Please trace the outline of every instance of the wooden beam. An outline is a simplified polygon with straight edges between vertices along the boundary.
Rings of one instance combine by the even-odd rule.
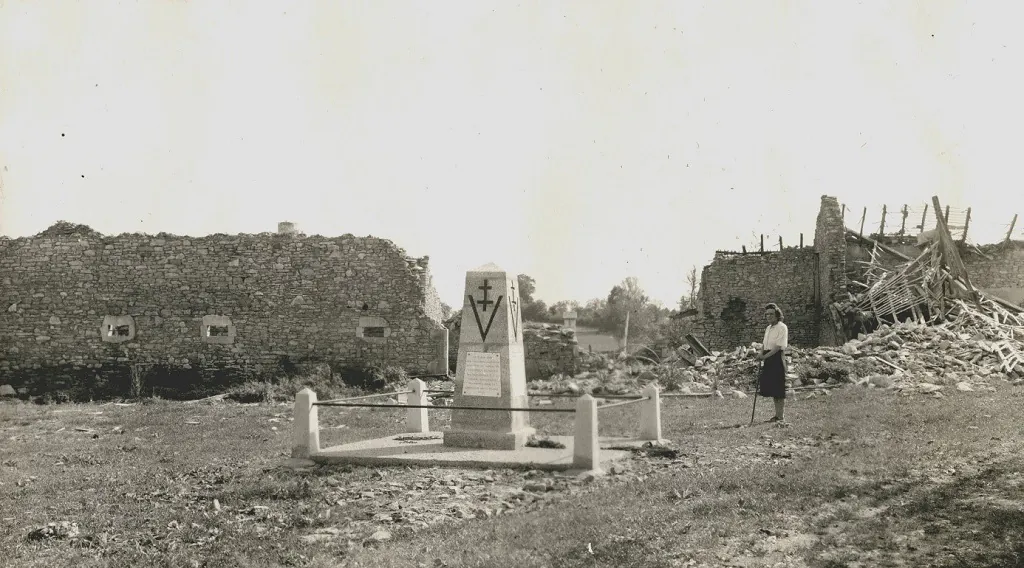
[[[884,237],[885,222],[887,213],[887,209],[886,205],[883,205],[881,218],[879,230],[879,235]]]
[[[779,243],[780,251],[783,250],[783,239],[781,235],[779,237]]]
[[[799,247],[802,249],[804,245],[803,242],[803,233],[800,233],[799,242]]]
[[[1008,230],[1006,238],[1006,242],[1010,242],[1012,238],[1012,234],[1017,220],[1018,216],[1019,215],[1015,214]]]
[[[863,232],[864,224],[866,219],[867,207],[864,207],[861,220],[859,234],[863,236]]]
[[[933,196],[932,200],[936,215],[943,255],[946,262],[951,268],[952,274],[963,279],[969,293],[976,304],[980,307],[980,302],[977,294],[973,287],[968,274],[949,231],[946,219],[940,214],[941,206],[937,196]],[[947,205],[946,211],[948,216],[949,209]]]
[[[859,234],[851,230],[847,230],[847,234],[857,237],[870,244],[876,245],[881,249],[906,261],[912,261],[913,259],[898,251],[871,238]]]
[[[1006,299],[992,293],[985,291],[981,291],[981,294],[1006,308],[1014,310],[1020,313],[1024,313],[1024,307],[1018,305]],[[952,281],[955,286],[962,291],[968,291],[964,283],[954,278]],[[948,274],[953,277],[952,273]]]
[[[760,236],[760,252],[764,253],[764,236],[762,233]]]
[[[963,230],[961,238],[961,242],[966,242],[967,235],[970,222],[971,218],[971,208],[969,207],[966,212],[965,224]]]
[[[927,248],[917,259],[912,259],[896,250],[891,248],[868,237],[862,236],[851,230],[847,229],[846,233],[851,236],[857,237],[869,243],[876,245],[881,249],[902,259],[909,262],[914,262],[919,261],[926,255],[933,251]],[[989,292],[981,292],[987,297],[1010,309],[1016,310],[1019,312],[1024,312],[1024,307],[1019,306],[1010,301]],[[958,281],[954,280],[955,284],[964,291],[968,291],[965,285]],[[941,250],[938,246],[935,250]]]
[[[899,234],[902,237],[905,233],[905,226],[907,217],[909,212],[906,204],[904,204],[902,208],[902,213],[901,228]]]
[[[929,206],[927,203],[922,214],[921,228],[921,232],[925,231],[927,215],[928,210]]]

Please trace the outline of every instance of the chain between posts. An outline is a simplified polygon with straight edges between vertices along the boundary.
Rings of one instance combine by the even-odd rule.
[[[318,401],[317,404],[326,403],[342,402],[360,400],[364,400],[374,398],[387,397],[404,394],[411,394],[415,391],[408,390],[403,391],[399,391],[367,395],[347,398],[331,399],[323,401]]]
[[[598,406],[598,410],[604,409],[631,404],[648,400],[650,400],[650,397],[643,397],[631,400],[627,400]]]
[[[528,397],[545,398],[577,398],[583,394],[565,393],[551,393],[533,392],[527,394]],[[613,399],[641,399],[643,395],[628,395],[600,394],[590,393],[594,398]],[[454,391],[445,389],[444,390],[434,389],[426,389],[422,392],[445,396],[450,396],[454,395]]]
[[[576,413],[576,409],[534,408],[500,407],[449,406],[418,405],[396,404],[343,403],[329,401],[317,402],[311,403],[316,406],[378,408],[422,408],[440,410],[470,410],[493,411],[530,412],[551,412]]]

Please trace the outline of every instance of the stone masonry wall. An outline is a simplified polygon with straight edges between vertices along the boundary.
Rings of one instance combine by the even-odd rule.
[[[702,303],[699,319],[700,332],[707,347],[716,350],[724,350],[762,340],[766,324],[764,318],[764,305],[773,301],[783,310],[790,335],[790,343],[799,346],[815,345],[818,340],[818,311],[814,296],[818,256],[814,249],[806,248],[759,254],[733,255],[718,255],[710,265],[704,267],[701,279]]]
[[[384,239],[267,234],[201,237],[129,235],[106,237],[87,229],[63,235],[49,230],[35,237],[0,240],[0,382],[35,391],[67,387],[68,381],[88,378],[103,383],[105,374],[123,376],[130,365],[246,376],[273,373],[285,362],[320,361],[336,366],[378,364],[399,366],[411,372],[443,372],[445,363],[441,343],[440,302],[430,282],[427,259],[408,258],[402,249]],[[111,333],[134,333],[132,338]]]
[[[1010,301],[1021,303],[1024,299],[1024,243],[1012,242],[1002,247],[988,247],[985,253],[991,260],[969,250],[961,250],[961,256],[972,282],[975,286],[984,290],[988,290]]]
[[[540,380],[547,379],[555,374],[562,374],[572,376],[578,371],[578,342],[575,336],[575,331],[570,329],[563,329],[560,325],[552,324],[544,324],[534,327],[528,324],[523,330],[524,348],[526,363],[526,374],[527,380]]]
[[[571,376],[577,374],[579,362],[579,352],[578,343],[573,330],[562,329],[558,324],[541,324],[526,322],[523,329],[524,354],[527,380],[540,380],[549,378],[553,374],[559,373]],[[454,374],[458,356],[460,325],[457,321],[451,327],[449,334],[449,357],[451,370]]]

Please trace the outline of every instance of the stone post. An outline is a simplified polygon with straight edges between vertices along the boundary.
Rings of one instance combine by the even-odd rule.
[[[660,401],[660,396],[658,386],[651,384],[643,389],[642,396],[649,398],[641,403],[640,422],[640,439],[658,442],[662,441],[661,432]]]
[[[600,472],[599,440],[598,433],[598,412],[596,399],[589,394],[585,394],[577,400],[575,416],[573,451],[573,467],[577,469],[595,472]]]
[[[563,328],[565,329],[576,330],[577,320],[577,312],[573,311],[570,311],[563,313]]]
[[[429,420],[427,408],[407,408],[406,431],[410,433],[425,433],[429,432]],[[424,391],[426,386],[425,382],[419,379],[411,379],[408,383],[407,390],[413,391],[408,395],[407,402],[410,406],[423,406],[428,405],[429,401]]]
[[[318,400],[315,392],[308,388],[303,388],[296,396],[294,411],[293,440],[292,458],[308,458],[320,451],[319,441],[318,408],[313,404]]]

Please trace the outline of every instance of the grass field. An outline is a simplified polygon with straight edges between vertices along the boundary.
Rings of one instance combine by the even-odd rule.
[[[759,422],[747,429],[751,399],[664,399],[664,430],[677,452],[640,458],[594,482],[535,472],[350,467],[293,469],[284,466],[290,446],[290,408],[286,405],[154,401],[126,406],[110,404],[40,406],[0,402],[0,548],[3,566],[529,566],[809,566],[827,568],[863,566],[1024,566],[1024,484],[1020,411],[1024,389],[998,384],[996,392],[951,393],[943,398],[897,396],[890,392],[852,387],[789,402],[787,428],[766,424],[771,404],[759,404]],[[398,433],[404,416],[398,410],[321,410],[324,444]],[[630,432],[636,407],[628,406],[602,412],[602,436]],[[570,422],[553,415],[535,415],[534,422],[543,433],[569,432]],[[444,427],[443,411],[433,411],[435,428]]]

